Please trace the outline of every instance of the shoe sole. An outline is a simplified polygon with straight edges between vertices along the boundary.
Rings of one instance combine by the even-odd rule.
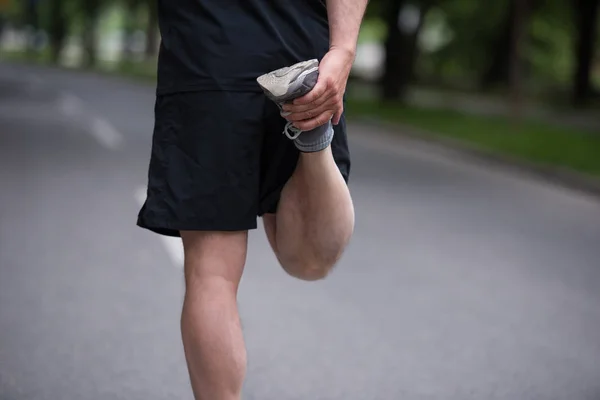
[[[285,67],[260,76],[257,81],[267,96],[272,100],[279,103],[295,99],[309,92],[315,86],[318,76],[319,62],[315,59],[295,64],[289,67]]]

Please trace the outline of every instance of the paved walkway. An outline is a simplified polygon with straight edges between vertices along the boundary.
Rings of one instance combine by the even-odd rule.
[[[248,264],[239,299],[250,359],[245,399],[256,400],[488,400],[596,400],[600,389],[600,209],[597,201],[547,185],[460,161],[450,152],[437,152],[425,146],[388,137],[384,132],[353,124],[351,133],[354,162],[351,184],[357,211],[356,237],[335,274],[327,281],[309,285],[289,278],[278,267],[261,229],[251,234]],[[181,245],[136,228],[134,224],[143,194],[152,129],[153,87],[91,75],[0,65],[0,398],[14,400],[191,399],[179,332],[179,313],[182,297]]]

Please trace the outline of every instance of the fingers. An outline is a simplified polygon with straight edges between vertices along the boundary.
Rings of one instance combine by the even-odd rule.
[[[300,113],[305,112],[310,110],[314,110],[328,103],[331,103],[335,96],[334,92],[329,90],[325,92],[320,97],[316,98],[313,102],[306,104],[299,104],[289,103],[283,105],[283,111],[293,113]]]
[[[343,104],[341,101],[337,101],[333,98],[334,101],[326,103],[322,106],[315,109],[299,113],[293,113],[284,117],[289,121],[292,122],[295,127],[302,130],[311,130],[324,124],[331,120],[335,126],[338,124],[341,118],[343,111]]]
[[[324,111],[324,112],[311,119],[296,122],[295,121],[293,125],[297,128],[303,131],[309,131],[319,127],[325,124],[332,119],[333,112],[329,111]]]
[[[333,124],[337,125],[340,121],[343,110],[343,96],[339,94],[333,79],[321,75],[321,79],[317,83],[311,92],[297,99],[290,103],[283,105],[282,115],[298,129],[306,131],[311,130],[323,125],[332,120]]]
[[[335,110],[338,106],[336,97],[334,96],[327,98],[323,96],[320,102],[307,105],[290,107],[289,109],[284,108],[284,112],[282,114],[287,120],[293,122],[311,119],[327,111]]]
[[[343,111],[343,103],[341,100],[337,100],[336,97],[332,97],[328,102],[317,108],[298,113],[291,113],[287,115],[281,114],[289,121],[293,123],[293,125],[299,129],[306,131],[314,129],[326,123],[331,120],[334,125],[339,124]]]

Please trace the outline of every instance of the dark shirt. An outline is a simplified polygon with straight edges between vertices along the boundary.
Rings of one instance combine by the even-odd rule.
[[[162,38],[158,69],[158,93],[199,90],[260,91],[255,79],[262,74],[301,61],[315,58],[321,59],[329,48],[329,30],[325,0],[158,0],[160,29]]]

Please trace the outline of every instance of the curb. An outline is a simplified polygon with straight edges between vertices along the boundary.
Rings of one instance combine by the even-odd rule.
[[[600,200],[600,178],[566,168],[539,164],[515,157],[503,154],[455,139],[441,136],[437,134],[402,124],[386,122],[376,118],[366,117],[351,117],[350,119],[363,124],[373,126],[390,132],[390,136],[397,136],[456,152],[471,159],[498,167],[534,177],[555,185],[585,193],[593,196]]]

